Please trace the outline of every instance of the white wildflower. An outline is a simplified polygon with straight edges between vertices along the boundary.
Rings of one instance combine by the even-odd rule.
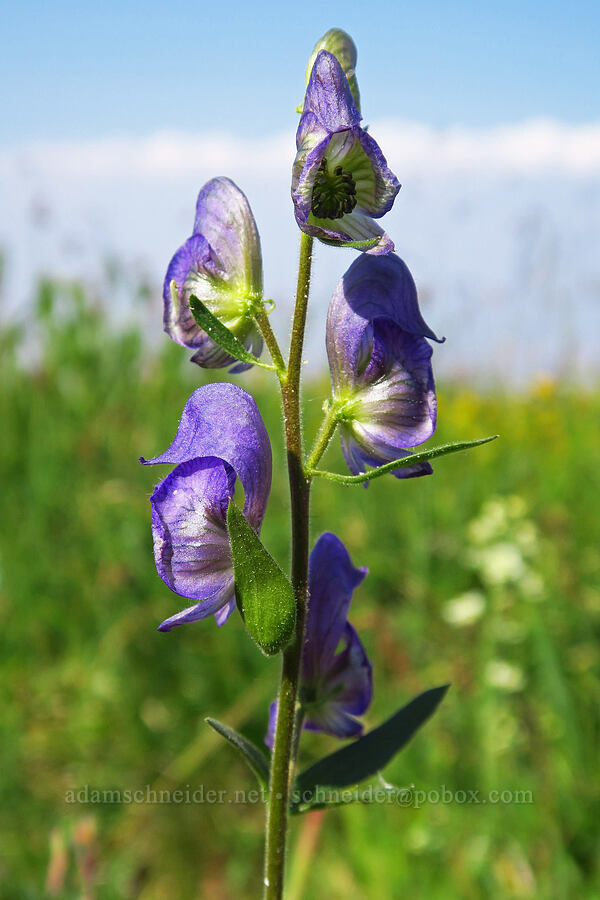
[[[484,596],[481,592],[473,590],[465,593],[451,600],[447,601],[442,609],[441,615],[446,622],[455,627],[462,627],[471,625],[481,617],[485,609],[485,600]]]
[[[515,665],[502,660],[491,660],[487,665],[485,671],[485,680],[491,686],[503,691],[510,692],[516,692],[522,690],[525,684],[525,678],[522,669]]]

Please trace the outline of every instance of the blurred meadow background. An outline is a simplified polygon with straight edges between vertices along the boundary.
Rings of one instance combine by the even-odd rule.
[[[366,898],[599,900],[600,549],[599,498],[600,387],[597,342],[600,320],[600,117],[596,4],[508,3],[498,10],[428,2],[368,14],[359,5],[307,3],[297,23],[269,3],[208,11],[186,4],[104,4],[84,10],[64,0],[49,8],[28,1],[4,14],[3,84],[10,84],[0,129],[0,301],[1,641],[0,892],[1,900],[256,897],[261,878],[263,815],[261,803],[231,803],[235,790],[255,788],[242,762],[203,722],[211,714],[262,742],[278,674],[277,662],[259,657],[236,616],[221,630],[212,621],[159,634],[155,627],[179,605],[153,569],[148,497],[159,474],[136,462],[168,446],[187,396],[208,377],[161,333],[161,279],[171,254],[190,233],[196,191],[212,175],[232,175],[249,196],[263,239],[266,290],[280,337],[285,338],[295,279],[297,236],[288,194],[296,104],[302,99],[304,64],[315,40],[333,24],[349,30],[358,44],[363,113],[404,186],[385,225],[418,281],[425,318],[448,341],[433,352],[439,399],[438,442],[500,433],[496,443],[439,461],[430,479],[374,481],[368,491],[318,482],[313,492],[312,531],[335,530],[370,574],[355,595],[351,616],[375,666],[375,700],[364,722],[373,727],[421,690],[449,681],[453,685],[436,715],[383,773],[388,783],[441,794],[439,802],[352,807],[299,817],[292,822],[288,900]],[[328,387],[324,358],[324,320],[331,289],[355,255],[318,245],[306,355],[305,424],[309,441],[318,426]],[[283,565],[288,562],[288,500],[277,395],[267,373],[252,372],[235,380],[253,392],[269,429],[275,453],[274,484],[262,538]],[[224,803],[85,803],[86,791],[226,790]],[[301,750],[305,764],[335,747],[334,740],[308,734]],[[337,445],[326,462],[342,469]]]

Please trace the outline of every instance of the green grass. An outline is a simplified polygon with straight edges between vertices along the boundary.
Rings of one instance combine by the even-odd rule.
[[[40,290],[32,342],[13,329],[0,334],[1,507],[0,556],[1,669],[0,896],[8,899],[45,897],[47,876],[61,898],[80,898],[87,877],[93,898],[251,898],[260,895],[263,813],[260,804],[85,804],[65,802],[68,790],[170,788],[253,789],[252,778],[231,749],[202,722],[206,714],[222,719],[261,743],[279,664],[259,656],[236,615],[222,630],[211,621],[159,635],[155,627],[179,605],[154,572],[147,498],[162,472],[140,467],[136,457],[161,452],[170,442],[186,398],[206,375],[188,362],[185,351],[166,340],[151,354],[135,332],[114,334],[78,287],[47,283]],[[370,575],[356,594],[351,615],[375,664],[375,698],[366,723],[374,726],[421,690],[450,680],[453,686],[436,716],[384,773],[387,781],[425,791],[530,791],[531,803],[424,803],[418,807],[358,806],[293,820],[292,843],[300,848],[290,867],[290,898],[509,898],[598,898],[598,648],[600,548],[598,520],[600,392],[544,382],[517,396],[442,383],[437,443],[500,432],[500,441],[436,462],[434,477],[398,482],[386,476],[365,489],[318,482],[313,492],[312,531],[334,530],[346,541],[356,565],[369,565]],[[275,455],[274,485],[262,538],[283,565],[288,557],[286,478],[275,388],[270,374],[254,372],[237,380],[254,392],[272,437]],[[305,432],[316,433],[326,382],[305,386]],[[307,735],[301,753],[307,763],[336,745],[326,737]],[[470,625],[455,622],[468,607],[482,613]],[[337,446],[324,461],[342,472]],[[451,602],[469,591],[465,606]]]

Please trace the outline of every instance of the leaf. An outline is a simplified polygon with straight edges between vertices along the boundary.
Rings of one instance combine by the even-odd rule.
[[[236,359],[242,362],[252,364],[268,370],[275,370],[274,366],[263,362],[253,354],[248,351],[244,346],[220,320],[214,316],[201,300],[192,294],[189,300],[190,308],[196,322],[200,328],[207,333],[212,340]]]
[[[319,470],[309,470],[309,475],[323,477],[344,484],[362,484],[366,481],[375,479],[387,473],[406,466],[411,466],[424,461],[465,450],[488,443],[496,439],[499,435],[492,435],[485,438],[451,443],[435,447],[403,457],[357,475],[345,475]]]
[[[230,500],[227,515],[227,525],[231,542],[235,579],[235,591],[238,605],[248,631],[265,655],[274,655],[283,649],[290,641],[294,632],[296,613],[296,605],[292,587],[287,577],[259,539],[239,508]]]
[[[354,785],[374,775],[386,765],[408,742],[416,732],[433,713],[448,689],[448,684],[425,691],[417,696],[385,722],[362,737],[330,755],[325,757],[298,775],[293,792],[293,803],[295,808],[306,805],[310,807],[317,788],[342,788]]]
[[[212,728],[229,742],[238,752],[244,759],[257,778],[261,787],[267,790],[269,781],[269,767],[268,762],[265,756],[256,745],[241,734],[225,724],[211,717],[206,717],[205,720]]]
[[[298,794],[297,799],[297,805],[290,805],[290,814],[297,815],[318,810],[337,808],[358,803],[365,806],[384,802],[393,803],[400,806],[409,806],[413,800],[413,795],[410,789],[393,787],[381,788],[374,788],[370,786],[362,790],[356,787],[342,789],[318,788],[315,799],[305,802]],[[331,795],[321,794],[322,790],[331,791]]]

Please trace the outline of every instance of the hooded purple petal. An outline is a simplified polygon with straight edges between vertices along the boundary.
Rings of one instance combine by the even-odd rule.
[[[150,460],[140,459],[143,464],[171,463],[177,466],[156,488],[151,498],[155,558],[159,575],[174,592],[198,602],[166,620],[159,628],[164,630],[214,614],[219,626],[225,622],[235,607],[233,563],[226,525],[227,508],[238,476],[244,488],[245,500],[244,511],[251,525],[258,531],[263,518],[271,484],[271,452],[269,438],[255,402],[247,392],[233,384],[212,384],[200,387],[192,395],[185,406],[176,436],[168,451]]]
[[[303,103],[303,116],[311,112],[327,132],[334,133],[358,125],[361,119],[350,90],[349,83],[339,62],[333,54],[322,49],[317,56],[311,72]]]
[[[396,177],[389,168],[386,160],[378,144],[364,129],[358,129],[356,134],[363,157],[363,168],[366,168],[367,160],[370,166],[374,183],[371,187],[370,181],[364,184],[357,180],[357,191],[358,203],[365,212],[378,219],[390,211],[401,186]],[[352,169],[360,174],[359,163]],[[356,147],[356,156],[360,158],[361,154]]]
[[[368,466],[375,468],[385,463],[381,457],[367,451],[355,439],[351,428],[342,424],[340,429],[341,444],[344,458],[352,475],[363,474]],[[422,462],[411,466],[404,466],[392,472],[395,477],[404,478],[417,477],[432,474],[433,470],[429,462]],[[394,459],[401,459],[411,455],[410,451],[399,449],[396,454],[386,461]],[[365,480],[364,486],[369,487],[369,482]]]
[[[308,708],[305,727],[310,730],[323,732],[340,737],[359,736],[362,732],[362,724],[353,717],[365,713],[371,703],[373,690],[372,683],[372,667],[365,650],[354,628],[346,621],[341,638],[345,645],[333,658],[327,671],[323,673],[321,681],[321,690],[324,695]]]
[[[319,537],[311,553],[309,565],[309,604],[303,653],[303,680],[312,681],[333,659],[345,627],[353,591],[363,580],[368,570],[364,568],[357,569],[353,565],[347,550],[341,540],[332,533],[325,533]]]
[[[378,145],[360,126],[360,114],[354,103],[347,79],[337,59],[324,49],[318,54],[310,76],[296,138],[297,152],[293,167],[292,192],[296,221],[302,230],[329,244],[351,247],[375,254],[384,254],[393,251],[393,244],[383,230],[372,221],[389,211],[401,186],[390,170]]]
[[[237,385],[226,383],[216,383],[198,387],[186,403],[175,438],[166,452],[149,460],[141,458],[141,462],[146,465],[165,463],[176,465],[199,457],[214,456],[225,461],[240,478],[245,494],[244,515],[257,531],[262,522],[270,490],[272,466],[270,441],[260,413],[252,396]]]
[[[292,167],[292,197],[294,204],[294,211],[297,222],[301,228],[307,224],[311,211],[314,184],[326,151],[331,139],[331,134],[322,127],[312,112],[303,114],[299,124],[296,139],[298,150]]]
[[[343,543],[332,532],[321,535],[311,553],[309,567],[309,603],[302,660],[301,698],[305,713],[304,728],[330,734],[341,738],[357,736],[362,732],[362,725],[353,717],[365,713],[372,699],[372,668],[360,639],[347,619],[353,591],[362,581],[367,573],[367,568],[355,568]],[[268,747],[273,746],[277,708],[276,702],[270,706],[269,725],[265,741]]]
[[[264,739],[266,745],[272,750],[274,744],[278,706],[278,702],[275,700],[270,704],[269,711],[268,729]]]
[[[252,368],[252,363],[245,363],[239,362],[211,339],[206,333],[199,329],[198,350],[191,356],[190,360],[203,368],[223,368],[229,366],[229,374],[240,374]],[[263,339],[258,329],[250,319],[240,319],[236,327],[230,328],[246,349],[259,359],[263,348]]]
[[[194,228],[194,234],[202,234],[210,245],[228,280],[234,283],[242,294],[248,292],[255,297],[262,297],[263,276],[260,240],[256,223],[246,196],[233,181],[225,177],[211,179],[201,190],[197,200]]]
[[[200,192],[197,202],[194,233],[176,253],[169,264],[163,287],[164,329],[174,341],[196,351],[191,360],[204,368],[218,368],[234,364],[233,372],[245,371],[250,365],[239,363],[215,343],[197,325],[189,307],[190,295],[195,295],[222,321],[247,348],[258,356],[262,350],[262,340],[253,319],[253,305],[262,299],[262,257],[257,227],[246,197],[229,178],[216,178],[207,183]],[[177,284],[175,300],[171,292],[171,281]]]
[[[207,290],[211,290],[211,286],[222,274],[214,252],[205,238],[198,234],[188,239],[178,250],[173,257],[168,267],[163,286],[163,298],[164,308],[163,319],[165,332],[176,342],[191,349],[201,346],[208,338],[196,323],[189,307],[189,296],[196,291],[202,294],[201,283],[205,284]],[[177,284],[177,294],[178,302],[174,304],[171,292],[171,281]]]
[[[204,457],[180,464],[155,488],[151,498],[155,560],[160,576],[173,591],[190,599],[206,599],[228,587],[231,579],[231,556],[225,523],[227,506],[235,486],[235,474],[222,460],[212,457]]]
[[[235,485],[235,473],[225,462],[213,457],[204,457],[181,463],[157,486],[151,497],[154,553],[158,573],[172,591],[187,598],[202,601],[161,623],[160,630],[167,631],[176,625],[204,618],[220,610],[233,600],[234,586],[232,559],[226,525],[227,506]]]
[[[391,454],[390,459],[396,458],[397,451],[421,444],[433,434],[436,424],[436,399],[431,362],[432,349],[425,339],[405,332],[392,320],[378,317],[372,324],[372,356],[366,369],[356,379],[358,398],[353,415],[353,428],[359,442],[363,441],[366,448],[373,447],[376,453]]]
[[[364,473],[366,465],[376,466],[406,456],[405,449],[420,445],[433,434],[436,424],[436,399],[431,360],[432,350],[425,337],[437,339],[420,314],[414,282],[405,264],[394,254],[383,257],[363,257],[355,261],[336,287],[328,312],[326,341],[335,401],[339,406],[342,447],[347,464],[353,474]],[[393,474],[403,478],[429,474],[432,468],[426,463],[399,469]]]
[[[213,369],[231,366],[229,370],[233,374],[240,370],[236,364],[235,368],[232,364],[237,362],[233,357],[217,344],[203,331],[198,329],[199,334],[198,341],[198,348],[194,354],[190,357],[190,360],[203,368]],[[242,370],[243,371],[250,367],[247,363]]]
[[[361,736],[363,729],[362,723],[345,711],[343,705],[330,702],[322,705],[318,711],[312,712],[307,716],[303,727],[307,730],[327,734],[342,739]]]
[[[340,246],[360,250],[370,255],[380,255],[389,253],[394,250],[394,244],[384,230],[370,217],[354,209],[353,213],[347,214],[336,220],[326,219],[316,220],[312,215],[303,223],[296,214],[296,219],[302,231],[317,238],[326,244],[333,246]]]
[[[354,380],[361,361],[358,357],[365,355],[365,332],[376,317],[383,317],[393,320],[404,332],[442,342],[425,322],[420,312],[416,287],[412,276],[405,263],[394,254],[379,257],[369,256],[359,257],[348,269],[336,287],[328,311],[326,335],[327,349],[334,389]]]
[[[219,627],[226,623],[230,616],[236,608],[236,601],[235,596],[233,596],[218,610],[214,614],[216,622]]]
[[[199,621],[214,615],[218,625],[223,625],[235,607],[233,577],[229,593],[219,593],[177,613],[162,622],[158,629],[162,632],[170,632],[174,627]]]
[[[334,55],[340,64],[347,79],[356,107],[360,110],[360,95],[355,71],[357,60],[357,49],[350,35],[338,28],[328,30],[316,43],[309,59],[306,70],[306,82],[308,86],[313,70],[314,64],[318,55],[321,50],[326,50]]]
[[[328,681],[334,691],[339,685],[340,690],[335,700],[342,704],[347,712],[353,715],[363,715],[370,705],[372,698],[372,666],[369,660],[364,647],[354,627],[347,621],[342,639],[346,645],[343,651],[337,654],[334,663],[328,674]]]

